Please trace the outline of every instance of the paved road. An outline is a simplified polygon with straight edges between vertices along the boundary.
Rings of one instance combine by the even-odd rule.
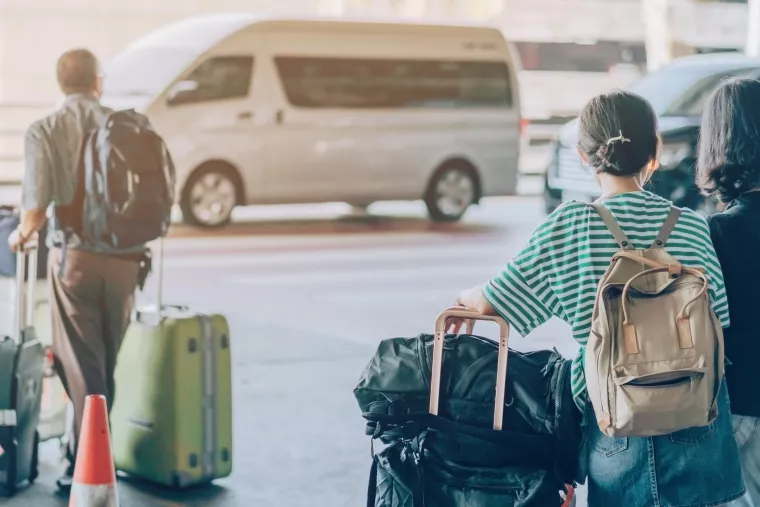
[[[329,207],[308,213],[321,219],[275,223],[271,219],[237,226],[223,233],[202,236],[181,230],[166,243],[166,299],[172,303],[186,303],[197,309],[228,315],[234,352],[235,468],[233,476],[211,488],[177,495],[121,479],[119,486],[122,507],[216,506],[221,507],[354,507],[364,505],[369,460],[369,442],[351,390],[380,338],[430,332],[436,313],[452,301],[458,290],[482,282],[497,271],[520,246],[542,215],[540,200],[531,197],[490,201],[471,212],[462,224],[444,226],[428,224],[417,204],[384,206],[374,211],[382,216],[364,220],[331,220]],[[61,507],[68,502],[53,495],[55,445],[47,445],[43,453],[46,460],[39,483],[3,504],[8,507]],[[519,349],[556,347],[572,356],[576,349],[564,324],[552,321],[527,339],[514,338],[512,346]],[[479,332],[493,336],[494,330],[485,325]],[[143,302],[151,301],[149,293],[140,295]]]

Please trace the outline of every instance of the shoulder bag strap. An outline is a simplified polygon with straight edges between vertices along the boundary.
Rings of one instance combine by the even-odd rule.
[[[367,507],[376,507],[377,481],[377,469],[378,465],[377,461],[377,457],[373,456],[371,468],[369,476],[367,496]]]
[[[610,211],[600,202],[595,202],[590,204],[589,204],[599,215],[621,249],[626,250],[632,250],[633,246],[628,238],[622,230]]]
[[[669,213],[654,242],[651,248],[663,248],[668,239],[672,233],[676,225],[681,214],[681,210],[675,206],[671,206]]]

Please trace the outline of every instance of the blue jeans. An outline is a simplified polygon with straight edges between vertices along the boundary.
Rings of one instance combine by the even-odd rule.
[[[741,456],[743,472],[747,493],[744,497],[730,504],[733,507],[760,507],[760,418],[734,415],[733,420],[734,435]]]
[[[724,381],[719,397],[719,417],[708,426],[685,429],[668,435],[653,437],[613,438],[605,435],[599,430],[592,413],[587,419],[585,452],[587,459],[588,501],[589,507],[712,507],[724,505],[742,496],[745,492],[738,449],[733,436],[727,389]]]

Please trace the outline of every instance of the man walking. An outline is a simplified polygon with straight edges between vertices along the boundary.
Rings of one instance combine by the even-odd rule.
[[[71,486],[86,395],[97,394],[106,396],[110,408],[114,398],[114,371],[117,355],[130,320],[138,278],[140,262],[144,259],[145,246],[128,250],[110,250],[85,244],[79,237],[65,233],[55,219],[55,213],[50,213],[47,242],[49,247],[48,273],[52,314],[52,345],[56,369],[74,406],[75,418],[67,433],[66,472],[58,481],[59,488],[67,491]],[[99,103],[102,81],[97,58],[87,49],[75,49],[62,54],[57,65],[57,80],[66,98],[60,109],[30,126],[25,138],[25,171],[23,180],[22,215],[19,227],[8,241],[15,252],[45,224],[49,210],[72,204],[77,186],[80,154],[84,140],[112,111]]]

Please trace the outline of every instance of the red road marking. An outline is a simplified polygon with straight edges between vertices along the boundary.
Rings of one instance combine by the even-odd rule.
[[[216,230],[201,229],[183,225],[175,225],[170,228],[169,237],[185,238],[206,237],[228,237],[249,236],[254,234],[277,235],[290,235],[307,234],[312,235],[335,234],[404,232],[409,233],[419,232],[426,233],[467,233],[492,229],[492,226],[467,223],[437,223],[422,219],[410,219],[379,216],[375,217],[352,219],[334,219],[253,221],[244,223],[234,223],[224,228]]]

